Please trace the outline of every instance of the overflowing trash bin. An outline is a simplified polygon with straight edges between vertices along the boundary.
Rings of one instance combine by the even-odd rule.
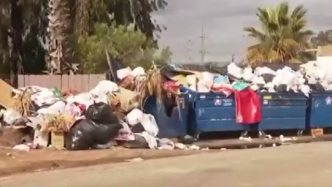
[[[151,96],[146,101],[144,107],[144,112],[153,115],[155,118],[159,128],[159,132],[158,137],[163,138],[167,138],[182,137],[188,134],[188,119],[187,121],[189,105],[188,104],[188,94],[180,94],[177,99],[176,105],[168,105],[163,103],[157,102],[156,98]]]
[[[221,93],[197,93],[193,96],[196,100],[192,102],[191,105],[189,117],[190,131],[194,134],[198,134],[206,132],[236,131],[240,131],[245,129],[243,125],[239,124],[236,124],[236,120],[235,105],[234,95],[227,97]]]
[[[332,127],[332,94],[331,90],[330,92],[324,91],[326,92],[315,92],[311,93],[309,100],[309,104],[307,116],[307,126],[309,129],[316,128],[327,128]]]
[[[211,132],[218,132],[241,131],[246,131],[250,129],[249,126],[250,125],[257,123],[252,121],[256,120],[260,121],[260,110],[258,113],[258,116],[256,112],[251,113],[254,115],[249,114],[247,111],[252,111],[248,108],[252,107],[256,107],[255,102],[251,94],[257,95],[251,91],[247,90],[237,91],[231,89],[227,89],[228,95],[224,91],[216,92],[201,93],[188,90],[187,91],[190,103],[189,114],[188,118],[189,129],[190,133],[198,137],[200,133]],[[245,99],[247,104],[244,104],[243,99]]]
[[[305,130],[306,126],[306,112],[308,104],[308,98],[304,94],[300,93],[292,93],[286,92],[288,93],[261,93],[262,111],[262,120],[259,125],[259,130]]]

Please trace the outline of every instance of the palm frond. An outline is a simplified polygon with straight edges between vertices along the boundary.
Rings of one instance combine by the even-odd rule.
[[[247,52],[248,63],[257,64],[259,60],[267,62],[291,62],[298,60],[299,53],[304,51],[307,46],[307,40],[313,35],[313,31],[305,29],[307,23],[305,19],[306,10],[302,6],[298,6],[290,12],[289,6],[287,2],[283,2],[274,8],[258,8],[256,14],[261,24],[261,31],[252,27],[244,28],[244,31],[248,33],[249,36],[257,39],[258,43],[255,45],[248,47]]]

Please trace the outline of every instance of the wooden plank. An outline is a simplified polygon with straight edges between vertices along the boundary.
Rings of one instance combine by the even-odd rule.
[[[61,80],[62,82],[61,77],[61,75],[49,75],[49,76],[53,83],[52,86],[53,88],[57,87],[55,88],[61,89],[62,85]]]
[[[86,92],[90,91],[89,88],[89,75],[85,74],[83,74],[82,77],[82,88],[81,92]]]
[[[25,75],[25,87],[30,86],[30,75]]]
[[[19,89],[20,87],[24,87],[25,85],[25,75],[18,75],[18,85]]]
[[[61,90],[68,90],[69,88],[69,79],[68,75],[61,75]]]
[[[83,81],[82,79],[82,75],[73,75],[73,80],[75,85],[74,85],[73,89],[76,91],[82,92],[83,88],[82,81]]]
[[[89,77],[89,90],[93,89],[96,85],[97,87],[97,83],[100,81],[98,81],[98,77],[96,75],[92,74],[90,74]]]
[[[69,87],[68,85],[68,90],[74,90],[75,88],[75,81],[74,76],[76,75],[69,75],[68,78],[68,83]]]
[[[42,80],[40,80],[40,77],[35,75],[29,75],[29,84],[26,86],[42,86]]]

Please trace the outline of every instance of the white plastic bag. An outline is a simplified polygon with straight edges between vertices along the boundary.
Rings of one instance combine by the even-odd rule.
[[[157,149],[158,147],[157,139],[153,136],[146,132],[141,132],[143,133],[135,133],[135,134],[143,137],[148,144],[149,148],[152,149]]]
[[[258,84],[265,85],[266,83],[263,77],[259,76],[255,76],[252,80],[253,85],[254,84]]]
[[[107,94],[107,95],[111,93],[115,92],[119,90],[119,88],[117,84],[111,81],[107,80],[104,80],[100,81],[96,87],[90,91],[90,94],[95,95],[100,95]]]
[[[30,148],[28,145],[24,144],[20,144],[13,147],[15,148],[12,149],[22,151],[29,152]]]
[[[90,105],[92,105],[94,101],[94,100],[90,93],[83,93],[79,94],[75,96],[69,96],[67,99],[67,103],[72,103],[77,102],[77,103],[85,105],[87,109]]]
[[[46,108],[39,109],[37,112],[39,114],[59,114],[64,112],[65,110],[66,105],[64,101],[58,101],[56,102],[52,105]]]
[[[12,125],[14,121],[22,117],[22,115],[20,113],[13,109],[10,108],[6,110],[3,114],[3,121],[10,125]]]
[[[144,75],[146,74],[143,68],[141,67],[136,67],[131,73],[131,75],[135,76],[133,77]]]
[[[142,117],[141,123],[145,130],[148,134],[154,137],[158,137],[157,136],[159,132],[159,129],[157,125],[157,123],[154,117],[155,116],[153,116],[149,114],[143,114],[143,119]]]
[[[133,126],[137,124],[143,120],[143,112],[141,110],[137,109],[133,109],[130,113],[127,114],[127,121],[129,125]]]
[[[243,79],[246,81],[251,81],[254,77],[254,75],[252,71],[253,71],[251,67],[246,67],[243,71]]]
[[[36,105],[41,106],[45,105],[49,105],[53,104],[59,100],[59,98],[58,98],[54,95],[53,91],[49,90],[43,90],[39,92],[34,94],[31,96],[31,100],[35,102]]]
[[[117,70],[116,75],[117,73],[117,78],[121,80],[132,73],[132,71],[130,67],[128,67],[126,68]]]
[[[235,77],[239,79],[242,78],[243,70],[234,63],[230,63],[227,67],[227,69],[228,73],[229,73]]]

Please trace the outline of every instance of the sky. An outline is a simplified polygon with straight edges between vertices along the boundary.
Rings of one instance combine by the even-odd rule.
[[[283,1],[280,0],[188,0],[167,0],[168,5],[164,10],[157,12],[154,16],[158,23],[168,28],[161,33],[160,46],[169,46],[173,53],[172,62],[201,62],[201,55],[200,53],[202,40],[201,37],[203,32],[206,36],[205,45],[205,61],[216,61],[221,62],[230,61],[233,53],[235,56],[235,60],[240,60],[244,57],[246,47],[255,42],[247,37],[243,30],[244,27],[258,27],[259,23],[255,14],[257,7],[271,7]],[[332,29],[332,15],[331,10],[332,4],[332,0],[289,0],[290,4],[293,9],[296,5],[302,5],[308,10],[307,14],[308,28],[316,32],[323,30]],[[201,31],[204,27],[204,32]]]

